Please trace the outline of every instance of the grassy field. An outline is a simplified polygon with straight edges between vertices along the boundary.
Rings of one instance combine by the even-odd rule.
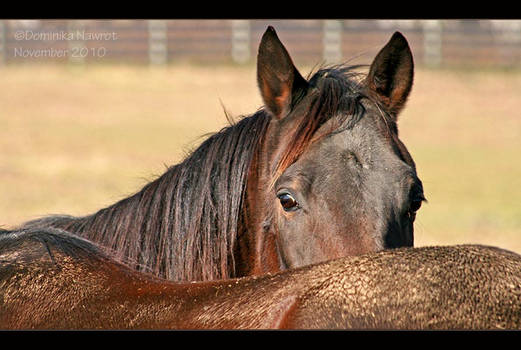
[[[0,227],[8,228],[46,214],[65,213],[76,215],[88,214],[131,194],[164,171],[166,166],[177,163],[186,152],[200,143],[204,134],[218,130],[227,124],[221,104],[233,115],[250,114],[261,105],[256,84],[254,66],[209,66],[182,64],[165,67],[125,66],[59,66],[38,64],[0,67]],[[400,117],[400,136],[415,159],[428,201],[417,215],[415,245],[473,243],[490,244],[521,252],[521,71],[432,70],[418,69],[408,105]]]

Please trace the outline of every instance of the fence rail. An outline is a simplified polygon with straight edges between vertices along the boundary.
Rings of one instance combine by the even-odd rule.
[[[82,63],[97,62],[136,62],[148,64],[164,64],[177,61],[226,62],[246,63],[254,60],[259,40],[267,25],[273,25],[298,63],[337,62],[363,55],[365,64],[388,39],[395,30],[401,31],[409,40],[417,64],[431,66],[466,65],[521,66],[521,20],[0,20],[0,63],[33,62],[49,61]]]

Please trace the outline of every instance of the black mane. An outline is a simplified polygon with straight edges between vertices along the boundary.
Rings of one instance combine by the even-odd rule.
[[[223,273],[227,273],[233,266],[231,252],[234,245],[246,179],[256,144],[270,119],[266,113],[261,111],[232,125],[211,136],[198,148],[182,162],[169,168],[163,175],[148,184],[137,193],[91,215],[79,218],[67,216],[52,216],[28,222],[24,227],[58,226],[99,243],[114,253],[117,259],[136,266],[140,270],[145,270],[172,280],[224,278]]]

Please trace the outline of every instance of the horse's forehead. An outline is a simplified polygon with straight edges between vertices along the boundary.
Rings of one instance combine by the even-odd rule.
[[[336,148],[339,152],[346,151],[356,151],[371,154],[375,154],[391,148],[394,141],[392,130],[385,123],[385,121],[373,113],[365,113],[363,117],[355,123],[348,127],[341,127],[326,138],[326,143]]]
[[[403,162],[415,169],[415,164],[407,149],[398,137],[394,122],[381,115],[378,110],[371,109],[367,109],[363,117],[353,124],[348,128],[341,128],[331,134],[315,145],[315,152],[319,153],[324,157],[330,158],[336,153],[352,152],[364,162],[368,163],[377,162],[383,164],[388,163]],[[327,124],[323,127],[327,128]]]

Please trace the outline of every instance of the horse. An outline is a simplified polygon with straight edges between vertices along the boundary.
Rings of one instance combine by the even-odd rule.
[[[414,66],[411,50],[404,36],[397,31],[375,57],[366,75],[357,71],[361,66],[343,64],[320,67],[306,79],[300,74],[274,29],[270,25],[262,37],[257,54],[257,81],[264,104],[260,109],[209,137],[180,163],[170,167],[166,172],[133,195],[87,216],[75,217],[64,215],[48,216],[21,224],[20,228],[49,227],[61,228],[98,243],[111,251],[117,258],[132,262],[134,269],[174,281],[203,281],[255,275],[295,268],[336,258],[413,245],[413,225],[416,213],[425,199],[422,183],[417,174],[415,164],[409,152],[398,136],[397,120],[412,87]]]
[[[406,247],[355,256],[350,256],[280,272],[225,280],[178,282],[161,279],[151,274],[137,271],[117,261],[92,242],[63,230],[54,228],[33,228],[0,234],[0,329],[381,329],[521,329],[521,256],[499,248],[473,245],[422,247]]]

